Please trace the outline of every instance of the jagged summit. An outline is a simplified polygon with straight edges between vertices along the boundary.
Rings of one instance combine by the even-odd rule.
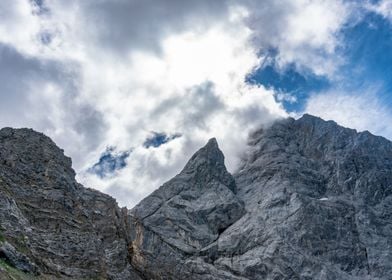
[[[200,167],[207,167],[215,169],[225,169],[224,164],[224,156],[219,147],[217,142],[215,138],[213,138],[208,141],[206,145],[200,149],[193,155],[185,166],[182,172],[183,173],[197,172]]]
[[[60,149],[51,139],[42,133],[37,132],[32,129],[21,128],[21,129],[4,128],[0,130],[0,146],[1,172],[15,180],[19,180],[22,175],[38,181],[44,179],[56,182],[58,188],[63,188],[67,190],[74,190],[78,187],[75,181],[75,173],[72,167],[72,162],[70,158],[64,155],[64,150]],[[20,181],[17,188],[30,188]],[[64,178],[60,182],[59,178]],[[29,193],[25,189],[26,194]]]
[[[392,150],[392,142],[380,136],[375,136],[367,131],[362,132],[358,132],[354,129],[346,128],[339,125],[333,121],[324,121],[321,118],[306,114],[298,119],[289,118],[277,121],[269,128],[256,131],[251,137],[249,143],[253,150],[248,160],[252,161],[261,154],[265,156],[268,153],[276,153],[277,157],[283,155],[282,150],[287,153],[298,152],[316,160],[337,160],[343,157],[349,156],[353,153],[358,154],[366,154],[374,158],[374,162],[377,162],[376,157],[385,153],[389,156]]]
[[[320,122],[325,123],[331,123],[338,124],[335,121],[331,120],[324,120],[321,118],[317,116],[312,115],[307,113],[305,113],[297,120],[299,121],[308,122],[317,123],[315,122],[320,123]]]
[[[244,212],[243,204],[235,195],[236,187],[234,179],[227,171],[224,165],[224,157],[218,146],[217,141],[213,138],[202,148],[193,155],[181,173],[155,191],[131,210],[132,216],[142,223],[143,227],[157,235],[167,244],[175,248],[178,254],[193,254],[210,244],[230,225],[236,221]],[[147,269],[151,271],[155,264],[150,259],[151,263],[142,265],[152,265]],[[154,255],[154,258],[159,259],[160,255]],[[152,278],[156,277],[155,274],[150,274]],[[159,251],[159,247],[152,249]]]
[[[30,128],[20,128],[16,129],[8,127],[0,129],[0,136],[3,147],[7,143],[15,148],[13,152],[22,154],[22,152],[25,152],[27,147],[32,148],[32,146],[40,151],[46,148],[53,151],[53,154],[65,156],[63,155],[64,150],[59,148],[49,137],[42,133],[34,130]],[[45,154],[41,154],[44,156],[50,156]]]
[[[208,141],[206,145],[199,150],[192,156],[183,169],[180,174],[179,177],[183,175],[187,177],[192,176],[201,182],[203,180],[207,182],[214,179],[221,182],[231,190],[236,193],[236,186],[234,180],[227,170],[224,163],[224,156],[218,145],[217,141],[214,137]]]
[[[269,270],[281,270],[284,266],[292,272],[276,272],[283,279],[301,278],[306,276],[315,279],[382,279],[386,272],[391,273],[392,249],[375,244],[380,242],[384,244],[392,241],[385,234],[388,230],[383,226],[374,226],[382,221],[386,212],[392,214],[391,196],[392,192],[392,147],[390,141],[366,132],[358,133],[352,129],[342,127],[331,121],[327,121],[308,115],[297,120],[289,119],[276,122],[270,128],[256,132],[251,142],[250,152],[239,172],[234,175],[238,189],[238,195],[245,203],[247,209],[250,213],[248,220],[238,221],[238,227],[248,225],[253,220],[252,237],[266,239],[259,245],[259,254],[274,243],[282,243],[288,245],[279,247],[279,256],[270,264]],[[267,232],[258,228],[256,221],[263,221],[264,226],[270,228]],[[284,259],[297,259],[295,264]],[[383,260],[379,259],[376,255],[384,255]],[[374,244],[372,238],[379,240]],[[272,277],[269,272],[265,278]],[[239,256],[238,261],[245,260]],[[257,242],[251,241],[256,246]]]
[[[75,173],[71,166],[71,159],[65,156],[63,151],[47,136],[29,129],[19,129],[5,128],[0,130],[0,279],[35,279],[139,279],[127,260],[128,256],[127,245],[127,232],[123,214],[113,198],[94,190],[86,189],[75,181]],[[13,272],[8,266],[17,268],[21,272]]]
[[[383,279],[392,272],[391,262],[392,254],[391,248],[385,245],[392,241],[388,234],[387,226],[381,226],[385,218],[385,213],[392,214],[392,207],[390,199],[392,176],[392,150],[390,142],[365,132],[359,133],[352,129],[344,128],[331,121],[326,121],[310,115],[306,115],[297,120],[290,118],[277,121],[268,128],[257,131],[251,137],[248,155],[241,170],[234,175],[237,190],[236,197],[244,203],[245,211],[228,227],[218,232],[218,236],[214,241],[188,256],[181,254],[174,256],[169,266],[182,261],[186,262],[196,271],[200,272],[206,278],[184,271],[182,276],[193,279],[210,279],[205,275],[212,275],[212,279]],[[167,231],[149,225],[143,221],[146,227],[153,229],[160,236],[165,236]],[[194,212],[189,208],[188,218],[180,218],[181,223],[187,223]],[[148,251],[159,252],[159,246],[148,247]],[[148,207],[147,200],[138,207]],[[143,252],[147,248],[140,244],[139,250]],[[133,264],[139,268],[140,260]],[[378,232],[375,228],[381,229],[384,233]],[[188,238],[188,245],[193,243]],[[382,260],[376,256],[384,256]]]
[[[112,279],[227,279],[232,280],[275,279],[363,279],[389,279],[392,271],[392,143],[384,138],[340,126],[332,121],[325,121],[309,114],[296,120],[292,118],[278,120],[269,127],[257,131],[250,136],[248,150],[240,170],[232,175],[226,170],[223,154],[214,138],[193,155],[182,171],[143,200],[132,210],[119,209],[113,199],[96,191],[86,189],[75,182],[70,160],[47,136],[28,130],[16,130],[9,128],[0,130],[0,257],[10,265],[26,272],[35,274],[36,279],[78,279],[89,278]],[[12,279],[0,266],[0,279]]]
[[[218,143],[215,137],[214,137],[210,139],[209,140],[205,146],[205,148],[211,147],[211,148],[215,149],[219,149],[218,144]]]

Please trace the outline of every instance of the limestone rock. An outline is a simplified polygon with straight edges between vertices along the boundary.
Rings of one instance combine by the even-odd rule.
[[[197,280],[310,279],[331,280],[335,279],[390,280],[392,273],[392,143],[384,138],[342,127],[331,121],[327,121],[308,115],[296,120],[291,118],[279,120],[269,127],[254,132],[249,138],[248,149],[238,170],[232,176],[225,168],[223,155],[215,139],[211,140],[192,157],[180,173],[143,200],[132,210],[120,209],[113,198],[99,192],[85,188],[76,182],[70,159],[46,136],[27,129],[0,129],[0,260],[38,279],[193,279]],[[4,268],[0,266],[0,278],[13,279]]]
[[[28,129],[17,129],[5,128],[0,131],[0,225],[1,234],[5,240],[0,248],[0,253],[9,264],[26,271],[42,275],[51,275],[55,279],[65,278],[76,279],[88,278],[101,279],[129,279],[135,273],[128,260],[126,218],[126,211],[119,208],[113,198],[94,190],[84,188],[75,181],[75,174],[71,166],[71,161],[48,137]],[[27,259],[36,265],[32,268]]]
[[[224,157],[215,139],[211,139],[207,144],[194,155],[179,174],[138,204],[131,212],[132,219],[137,226],[132,227],[140,231],[134,234],[135,238],[133,242],[134,251],[139,253],[134,255],[133,263],[139,270],[148,271],[148,277],[158,278],[165,273],[174,273],[170,277],[174,278],[181,277],[183,269],[190,270],[183,262],[191,255],[197,255],[218,238],[220,234],[241,217],[244,213],[244,205],[236,196],[237,188],[234,179],[227,171],[224,165]]]
[[[210,231],[208,219],[201,218],[197,205],[213,205],[217,200],[204,195],[210,191],[221,193],[208,184],[211,173],[222,174],[210,167],[200,173],[188,172],[186,167],[182,173],[141,202],[131,213],[139,229],[133,244],[133,252],[137,252],[133,264],[144,271],[151,271],[146,275],[154,279],[389,279],[392,272],[392,143],[383,138],[374,136],[367,132],[358,133],[354,130],[341,127],[332,121],[327,122],[306,114],[299,121],[290,118],[275,122],[271,127],[257,131],[249,138],[249,148],[240,168],[234,175],[235,187],[228,187],[236,197],[226,196],[223,205],[233,205],[231,201],[242,201],[246,211],[230,211],[231,207],[215,214],[220,216],[235,212],[240,214],[221,231]],[[167,269],[156,274],[151,273],[155,265]],[[186,166],[197,166],[192,160],[198,157],[199,151]],[[206,187],[196,187],[195,182],[202,182]],[[167,272],[171,266],[173,274]],[[215,166],[203,164],[199,166]]]

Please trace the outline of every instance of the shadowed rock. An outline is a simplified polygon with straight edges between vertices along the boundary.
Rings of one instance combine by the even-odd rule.
[[[227,171],[224,165],[224,157],[215,139],[211,139],[204,147],[194,154],[180,174],[175,177],[138,204],[130,213],[138,221],[139,227],[144,233],[137,235],[133,244],[134,250],[138,252],[133,259],[133,264],[140,270],[147,271],[146,275],[153,278],[158,278],[164,273],[170,273],[170,277],[180,277],[183,270],[189,270],[184,263],[186,256],[200,254],[204,247],[214,242],[224,230],[241,217],[244,213],[243,203],[235,196],[236,188],[234,179]],[[161,241],[167,247],[175,258],[170,259],[169,255],[162,258],[163,247]],[[154,242],[157,238],[160,242]],[[148,254],[148,258],[143,256]]]
[[[389,279],[392,274],[392,143],[384,138],[342,127],[331,121],[327,121],[308,115],[296,120],[290,118],[277,121],[268,128],[255,131],[249,138],[248,149],[237,172],[232,176],[226,170],[223,156],[215,139],[211,140],[192,157],[180,173],[143,200],[132,210],[120,209],[112,198],[99,192],[84,188],[75,181],[70,159],[46,136],[26,129],[16,130],[8,128],[0,131],[0,257],[16,268],[40,277],[71,279],[237,279],[332,279]],[[0,278],[6,272],[0,268]]]
[[[243,202],[246,210],[231,224],[215,236],[205,230],[209,225],[208,221],[196,224],[190,223],[197,212],[196,207],[188,208],[194,197],[202,197],[212,188],[197,188],[197,180],[205,182],[204,178],[223,178],[210,173],[223,174],[222,168],[213,169],[211,161],[198,159],[217,158],[221,156],[205,156],[206,151],[216,151],[214,143],[210,143],[193,157],[182,173],[155,192],[134,209],[134,215],[139,218],[141,233],[134,244],[134,251],[138,252],[134,265],[145,271],[152,270],[154,263],[161,267],[172,267],[173,275],[164,270],[159,274],[147,274],[155,279],[165,279],[166,274],[172,279],[388,279],[392,272],[392,185],[392,144],[384,138],[342,127],[331,121],[327,121],[305,114],[300,120],[286,119],[275,122],[271,127],[257,131],[250,136],[248,151],[239,171],[234,174],[236,184],[233,192],[238,200]],[[177,197],[189,189],[197,193],[177,202]],[[212,238],[199,239],[195,238],[208,232]],[[186,174],[191,174],[190,179],[175,183]],[[163,247],[164,258],[158,258],[162,251]],[[202,165],[201,172],[194,172]],[[194,240],[203,240],[202,245]],[[182,213],[191,213],[188,217]],[[172,198],[176,203],[171,204]]]
[[[0,231],[3,241],[0,241],[0,258],[19,269],[31,273],[52,279],[68,278],[73,279],[138,279],[128,261],[127,240],[127,230],[125,226],[126,211],[119,208],[113,198],[94,190],[84,188],[75,181],[75,173],[71,166],[71,160],[46,136],[28,129],[16,129],[6,128],[0,130]]]

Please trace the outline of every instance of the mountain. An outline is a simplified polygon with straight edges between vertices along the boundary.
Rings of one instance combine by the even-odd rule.
[[[155,191],[130,210],[118,207],[114,199],[97,191],[85,188],[76,182],[70,159],[47,137],[31,130],[5,128],[0,131],[0,279],[278,279],[390,279],[392,274],[392,143],[384,138],[342,127],[333,122],[307,115],[297,120],[291,118],[278,120],[268,128],[260,129],[250,135],[246,153],[243,157],[239,170],[231,175],[226,169],[223,155],[216,140],[212,139],[192,157],[180,173]]]
[[[128,260],[128,250],[129,236],[126,224],[127,209],[120,209],[113,198],[94,190],[85,188],[75,181],[75,173],[71,167],[71,159],[64,156],[63,152],[46,136],[28,129],[17,129],[5,128],[0,131],[0,257],[3,261],[0,270],[0,279],[138,279]]]

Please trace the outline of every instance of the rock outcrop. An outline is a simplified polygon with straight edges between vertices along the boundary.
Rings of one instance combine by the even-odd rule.
[[[392,273],[392,239],[390,234],[392,213],[392,143],[383,138],[374,136],[367,132],[358,133],[354,130],[341,127],[331,121],[327,122],[305,114],[300,120],[289,119],[278,122],[268,129],[257,131],[250,139],[250,152],[241,169],[235,176],[239,190],[238,197],[246,202],[247,214],[229,229],[218,241],[220,255],[241,252],[233,258],[222,257],[216,261],[217,265],[222,266],[250,279],[388,279]]]
[[[245,212],[227,202],[226,213],[237,212],[241,217],[236,216],[233,223],[219,231],[217,237],[211,238],[211,243],[196,247],[196,251],[187,251],[184,245],[176,246],[172,253],[159,260],[159,267],[171,267],[180,266],[169,279],[390,279],[392,271],[392,143],[381,137],[374,136],[367,132],[358,133],[354,130],[341,127],[332,121],[327,122],[312,116],[306,115],[299,120],[289,119],[278,121],[269,128],[257,131],[250,136],[248,152],[239,171],[235,173],[235,197],[244,203]],[[144,226],[144,231],[152,231],[154,235],[142,234],[137,245],[138,259],[132,263],[137,267],[150,261],[147,256],[159,256],[162,242],[178,234],[175,240],[186,240],[185,245],[193,245],[192,240],[186,239],[187,234],[194,235],[194,227],[178,229],[181,225],[187,225],[198,212],[192,208],[193,196],[183,196],[180,204],[185,206],[178,212],[178,206],[170,205],[171,200],[177,201],[178,188],[170,182],[144,200],[132,212]],[[153,221],[169,219],[172,229],[150,222],[143,213],[152,211],[151,206],[156,199],[156,205],[162,205],[162,200],[167,201],[154,216]],[[203,195],[203,204],[213,205],[219,200]],[[198,176],[187,176],[188,188],[196,180],[203,180]],[[204,227],[209,224],[205,222],[196,229],[198,233],[205,232]],[[166,279],[164,275],[148,274],[158,279]],[[182,211],[186,212],[188,217],[177,215]],[[163,240],[154,244],[151,240]],[[151,261],[149,268],[155,266]]]
[[[130,264],[127,247],[129,234],[126,225],[127,210],[119,208],[113,198],[94,190],[85,188],[75,181],[75,174],[71,166],[71,160],[46,136],[28,129],[17,129],[5,128],[0,131],[0,232],[1,236],[0,257],[12,266],[26,273],[45,279],[139,279]]]
[[[236,196],[237,189],[234,179],[227,171],[224,165],[224,157],[215,139],[211,139],[207,144],[194,155],[179,174],[138,204],[130,213],[130,219],[133,220],[134,230],[132,246],[133,255],[131,263],[149,279],[177,279],[193,275],[198,278],[194,271],[192,262],[197,260],[194,256],[208,254],[208,246],[216,241],[220,235],[224,231],[241,217],[245,212],[243,203]]]
[[[224,166],[224,157],[215,139],[211,140],[193,156],[182,171],[129,211],[118,207],[114,199],[97,191],[84,188],[75,181],[70,159],[48,138],[41,134],[26,129],[16,130],[7,128],[0,131],[0,278],[6,277],[10,271],[1,267],[1,263],[37,279],[267,279],[391,279],[392,271],[392,143],[384,138],[342,127],[331,121],[327,121],[308,115],[296,120],[290,118],[277,121],[268,128],[256,131],[249,137],[248,150],[238,171],[231,175]]]

